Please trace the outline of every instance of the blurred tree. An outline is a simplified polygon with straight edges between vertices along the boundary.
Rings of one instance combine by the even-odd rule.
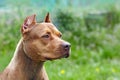
[[[5,4],[5,0],[0,0],[0,7],[1,7]]]

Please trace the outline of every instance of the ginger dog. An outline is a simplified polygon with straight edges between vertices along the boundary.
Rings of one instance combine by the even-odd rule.
[[[70,43],[67,42],[61,39],[62,34],[61,33],[52,23],[49,17],[49,12],[45,18],[45,21],[41,23],[37,23],[36,20],[36,15],[29,16],[25,19],[23,24],[21,28],[22,37],[19,42],[15,51],[13,58],[12,57],[11,61],[4,71],[0,74],[0,80],[49,80],[45,70],[43,66],[44,62],[48,60],[53,60],[63,58],[65,57],[66,58],[69,56],[70,52]]]

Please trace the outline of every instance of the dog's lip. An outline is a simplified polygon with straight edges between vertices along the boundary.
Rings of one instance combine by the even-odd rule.
[[[45,57],[47,61],[48,60],[52,60],[64,58],[68,58],[70,56],[71,50],[67,50],[69,51],[65,51],[64,53],[61,53],[62,55],[58,57],[51,58],[49,57]],[[60,54],[60,53],[59,52],[59,54]]]
[[[68,53],[64,55],[63,58],[68,58],[70,54]]]
[[[63,57],[66,58],[68,58],[70,55],[71,50],[70,50],[66,51],[66,52]]]
[[[67,53],[59,57],[53,58],[44,57],[48,60],[51,60],[63,58],[68,58],[70,55],[70,53]]]

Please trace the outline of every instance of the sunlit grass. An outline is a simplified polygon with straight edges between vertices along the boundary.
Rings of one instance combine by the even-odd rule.
[[[120,64],[119,63],[115,64],[113,63],[115,62],[110,62],[109,60],[107,61],[102,61],[102,60],[98,62],[94,63],[80,64],[73,63],[75,62],[69,59],[65,59],[63,60],[50,62],[46,62],[46,66],[47,72],[51,80],[54,78],[54,79],[61,80],[81,80],[79,79],[84,80],[110,80],[119,79],[120,77],[120,68],[117,66],[120,66]],[[62,74],[61,72],[62,70]],[[63,73],[64,71],[64,75]]]

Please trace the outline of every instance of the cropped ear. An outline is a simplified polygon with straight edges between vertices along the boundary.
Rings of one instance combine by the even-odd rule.
[[[25,19],[23,24],[21,28],[21,31],[23,34],[29,31],[33,26],[31,25],[34,25],[36,22],[36,15],[34,14],[32,15],[25,18],[27,19]]]
[[[48,12],[45,18],[44,22],[50,23],[51,22],[49,14],[49,12]]]

